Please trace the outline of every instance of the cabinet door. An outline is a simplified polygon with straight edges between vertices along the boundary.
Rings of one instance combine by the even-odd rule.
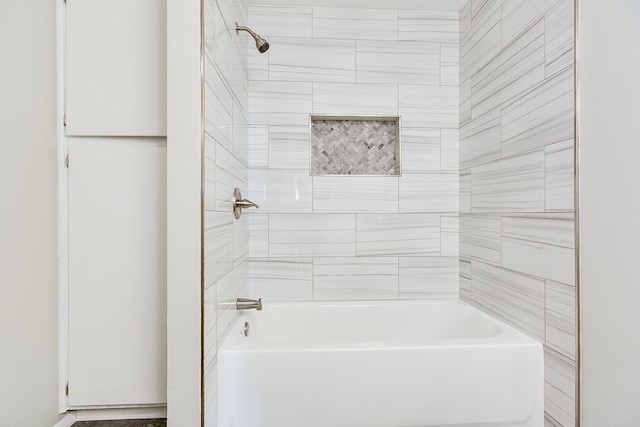
[[[66,8],[66,106],[67,122],[66,131],[68,135],[113,136],[166,136],[166,0],[68,0]]]
[[[162,404],[166,402],[166,147],[153,142],[75,138],[69,147],[70,160],[69,169],[69,387],[68,405],[72,408],[92,406]]]

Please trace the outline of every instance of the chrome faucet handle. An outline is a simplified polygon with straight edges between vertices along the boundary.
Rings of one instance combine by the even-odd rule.
[[[242,198],[241,192],[239,188],[235,188],[234,191],[232,200],[233,204],[233,211],[235,219],[239,219],[242,213],[242,210],[252,207],[259,208],[257,204],[250,201]]]

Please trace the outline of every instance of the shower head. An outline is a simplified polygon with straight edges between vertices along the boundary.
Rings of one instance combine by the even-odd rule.
[[[243,26],[239,26],[236,21],[236,34],[240,31],[245,31],[249,33],[254,39],[256,43],[256,47],[260,53],[264,53],[269,49],[269,45],[268,41],[257,34],[247,27]]]

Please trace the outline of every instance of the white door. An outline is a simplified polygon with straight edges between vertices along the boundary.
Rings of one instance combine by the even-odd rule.
[[[69,387],[68,404],[70,408],[84,407],[162,404],[166,402],[166,147],[163,142],[138,140],[94,138],[74,138],[69,144],[69,327],[68,372]]]

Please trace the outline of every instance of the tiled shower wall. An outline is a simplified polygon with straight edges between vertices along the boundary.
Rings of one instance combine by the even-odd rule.
[[[249,8],[249,26],[270,41],[271,48],[261,56],[249,42],[249,198],[261,207],[249,212],[250,230],[249,286],[251,295],[269,300],[329,300],[458,298],[458,13],[315,7],[253,6]],[[402,176],[309,176],[309,114],[342,115],[402,115]]]
[[[574,131],[573,0],[472,0],[460,12],[460,297],[486,312],[512,325],[543,343],[545,351],[545,408],[547,425],[575,426],[574,402],[575,374],[575,293],[573,159]]]
[[[246,34],[235,35],[235,22],[246,22],[247,11],[243,1],[235,0],[204,0],[204,80],[205,121],[204,126],[204,288],[204,415],[206,427],[216,427],[217,407],[217,349],[238,313],[233,307],[236,297],[246,292],[248,280],[249,231],[247,217],[234,220],[230,203],[235,186],[247,193],[248,129],[247,119],[248,94]]]

